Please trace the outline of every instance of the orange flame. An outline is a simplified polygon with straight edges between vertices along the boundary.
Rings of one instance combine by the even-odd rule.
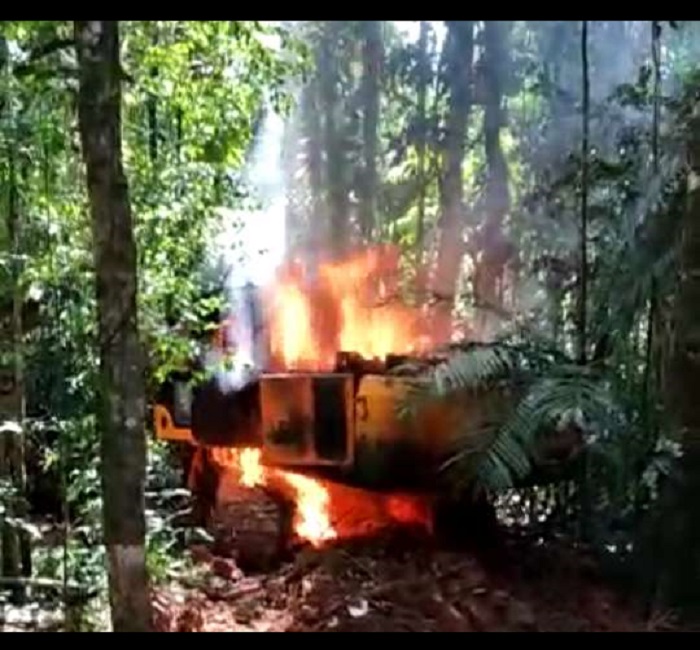
[[[240,483],[247,487],[265,487],[273,480],[286,486],[296,506],[293,525],[295,533],[300,538],[314,545],[318,545],[337,536],[336,532],[330,523],[329,508],[329,493],[320,482],[302,475],[264,466],[261,461],[261,450],[253,448],[232,449],[226,448],[213,448],[211,451],[213,460],[219,465],[236,472]]]
[[[283,477],[297,492],[297,509],[294,527],[297,535],[315,545],[336,538],[338,534],[331,524],[329,508],[329,493],[320,482],[305,476],[284,471]]]
[[[246,448],[239,451],[238,464],[240,468],[241,476],[240,480],[243,485],[250,487],[262,486],[265,482],[264,468],[260,462],[261,451],[258,449]]]
[[[296,536],[316,547],[336,539],[366,535],[389,525],[418,525],[428,532],[432,532],[431,503],[423,496],[400,494],[383,495],[266,466],[261,463],[261,450],[252,448],[239,449],[213,448],[211,452],[213,460],[221,467],[233,471],[238,482],[247,487],[273,487],[282,490],[295,504],[293,527]]]
[[[285,265],[265,297],[271,357],[270,371],[332,371],[338,351],[358,353],[366,359],[381,358],[389,354],[408,354],[425,352],[431,341],[429,335],[421,336],[422,320],[420,309],[407,306],[399,301],[399,251],[395,246],[379,246],[337,262],[320,263],[314,273],[295,262]],[[428,506],[419,498],[406,495],[384,496],[262,465],[260,449],[212,449],[212,456],[216,464],[236,472],[239,483],[248,487],[265,486],[281,489],[296,505],[293,526],[297,536],[315,545],[340,537],[361,535],[389,523],[418,524],[429,528],[431,519]]]
[[[404,354],[420,352],[420,310],[398,303],[399,254],[397,248],[385,246],[367,250],[337,263],[327,262],[319,265],[314,276],[297,263],[291,263],[280,271],[277,281],[270,290],[267,302],[273,365],[285,370],[326,370],[332,368],[337,351],[353,351],[368,359],[385,357],[389,353]]]

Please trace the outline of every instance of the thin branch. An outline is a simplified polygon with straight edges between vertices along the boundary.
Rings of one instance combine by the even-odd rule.
[[[30,53],[26,62],[15,65],[15,73],[22,74],[29,70],[32,66],[41,60],[55,53],[75,46],[75,41],[71,38],[57,38],[35,47]]]
[[[13,69],[13,74],[20,78],[33,74],[42,78],[60,77],[71,78],[77,78],[78,72],[76,67],[64,64],[51,66],[51,65],[44,66],[40,65],[45,59],[53,54],[75,47],[76,43],[74,38],[56,38],[33,48],[25,62],[16,64]],[[130,83],[134,83],[135,79],[120,66],[121,79]]]

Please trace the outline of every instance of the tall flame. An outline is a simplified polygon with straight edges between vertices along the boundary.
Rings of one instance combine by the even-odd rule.
[[[337,350],[357,352],[366,358],[381,358],[390,353],[407,354],[421,351],[420,310],[398,302],[399,253],[394,247],[384,246],[366,250],[339,262],[320,263],[314,274],[297,263],[290,263],[280,271],[277,281],[268,293],[267,306],[273,364],[281,370],[327,370],[332,368]]]
[[[422,320],[420,310],[399,302],[399,252],[395,247],[383,246],[370,249],[340,261],[321,263],[313,270],[294,261],[280,270],[277,280],[265,296],[266,321],[268,328],[271,361],[269,369],[275,371],[326,371],[333,369],[338,351],[358,353],[367,359],[382,358],[389,354],[423,353],[430,342],[427,336],[421,337]],[[424,500],[406,495],[383,496],[263,465],[260,449],[213,449],[213,460],[220,466],[234,470],[241,484],[249,487],[264,486],[282,488],[295,504],[294,529],[297,536],[317,546],[334,538],[361,534],[390,522],[410,523],[430,526],[429,509]]]

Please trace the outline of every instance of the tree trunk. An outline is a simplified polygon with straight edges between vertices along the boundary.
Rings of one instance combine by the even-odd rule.
[[[441,187],[441,219],[436,264],[431,291],[436,301],[434,313],[434,338],[439,344],[450,340],[452,327],[452,313],[464,250],[463,235],[464,230],[462,164],[465,153],[467,125],[472,102],[472,65],[474,45],[474,21],[447,21],[448,35],[446,43],[446,72],[449,89],[449,111],[446,126],[446,136]]]
[[[330,221],[330,249],[337,255],[341,255],[347,248],[348,221],[348,200],[345,173],[345,158],[342,141],[339,135],[341,131],[335,117],[340,114],[338,90],[338,32],[333,23],[327,22],[324,26],[324,32],[322,36],[318,66],[321,106],[323,117],[323,138],[326,157],[326,176],[328,217]]]
[[[495,333],[494,315],[503,311],[502,286],[506,266],[513,250],[503,235],[503,222],[510,208],[507,165],[500,142],[501,130],[504,124],[504,114],[502,107],[506,57],[506,24],[502,21],[485,21],[484,26],[484,58],[483,77],[484,99],[484,145],[487,168],[487,176],[483,209],[483,227],[479,243],[481,258],[477,265],[474,290],[476,303],[480,305],[478,330],[486,340]]]
[[[363,119],[362,123],[364,168],[361,186],[360,213],[360,222],[363,239],[368,242],[371,238],[372,230],[377,226],[376,219],[378,128],[380,105],[380,89],[382,58],[382,40],[381,21],[363,21],[364,39],[362,57],[363,64],[362,81]]]
[[[323,168],[323,143],[321,135],[321,117],[319,103],[319,78],[312,78],[302,91],[301,106],[301,117],[305,143],[304,150],[308,175],[308,190],[310,198],[310,213],[299,226],[299,233],[295,233],[302,237],[302,247],[303,255],[313,261],[321,250],[330,242],[330,225],[324,217]]]
[[[419,52],[418,107],[418,138],[417,145],[419,194],[418,199],[418,214],[416,228],[416,252],[419,265],[422,261],[425,235],[425,215],[427,186],[426,169],[426,155],[428,130],[427,113],[427,96],[431,73],[428,49],[428,21],[420,21]]]
[[[673,368],[671,394],[668,398],[669,410],[676,418],[683,449],[677,480],[669,487],[662,509],[661,541],[662,549],[662,565],[657,597],[662,604],[677,608],[690,620],[700,617],[700,511],[700,409],[697,403],[697,387],[700,383],[700,265],[700,103],[695,108],[689,131],[689,162],[688,201],[684,216],[680,257],[680,276],[676,300],[675,318],[676,338],[672,364]]]
[[[582,21],[581,44],[582,78],[582,129],[581,152],[581,202],[580,225],[579,261],[577,307],[577,355],[579,363],[585,364],[587,359],[587,305],[588,283],[588,178],[589,156],[589,66],[588,43],[588,21]]]
[[[24,361],[24,332],[23,313],[25,305],[22,283],[23,267],[22,259],[23,245],[21,208],[20,203],[20,181],[26,180],[26,164],[21,166],[21,177],[17,175],[16,153],[18,142],[10,146],[7,164],[7,232],[10,244],[9,285],[11,289],[11,299],[8,305],[0,311],[0,341],[7,341],[0,345],[0,356],[11,358],[11,367],[5,368],[5,358],[0,358],[0,425],[5,420],[5,425],[0,428],[0,479],[6,480],[17,493],[6,501],[6,517],[25,521],[27,514],[27,490],[25,452],[25,418],[26,412]],[[10,577],[31,576],[31,546],[28,534],[15,526],[4,523],[1,528],[0,548],[2,560],[2,575]],[[5,39],[0,43],[2,68],[10,65]],[[9,121],[16,124],[15,117],[10,107],[12,101],[5,101],[2,107],[8,107]],[[21,599],[25,593],[21,587],[12,592],[15,599]]]
[[[16,398],[14,416],[19,427],[19,434],[16,441],[17,449],[16,478],[14,482],[19,494],[15,516],[24,521],[28,513],[27,502],[26,449],[25,419],[26,415],[26,393],[25,378],[23,309],[24,305],[24,291],[22,285],[22,253],[23,249],[22,238],[22,217],[20,213],[20,194],[13,164],[11,164],[10,203],[10,233],[14,258],[13,267],[12,345],[14,357],[13,369]],[[29,577],[32,571],[31,544],[27,531],[19,531],[18,540],[22,575]],[[27,171],[25,163],[20,174],[22,181],[26,181]]]
[[[146,103],[148,130],[148,145],[149,157],[151,164],[155,170],[158,158],[159,132],[158,107],[158,99],[154,92],[150,92],[147,97]],[[151,43],[153,47],[157,47],[159,43],[158,24],[154,22],[152,26],[153,32],[151,38]],[[149,73],[152,83],[156,82],[159,73],[158,66],[153,65],[150,69]]]
[[[123,168],[121,148],[121,96],[118,21],[76,21],[74,25],[79,71],[79,124],[92,219],[99,324],[101,461],[104,510],[104,534],[107,553],[113,631],[149,631],[151,626],[151,612],[145,556],[145,528],[144,495],[146,456],[145,425],[145,393],[142,352],[139,339],[136,299],[137,285],[136,251],[127,183]]]
[[[532,27],[543,66],[544,97],[546,101],[546,108],[543,112],[542,119],[546,134],[537,154],[548,163],[535,175],[533,187],[550,186],[556,181],[562,169],[566,169],[566,159],[574,143],[569,142],[571,129],[566,126],[567,117],[574,113],[576,108],[571,98],[579,96],[574,84],[581,88],[576,79],[565,74],[565,63],[567,59],[567,44],[576,42],[576,31],[580,27],[575,21],[544,21],[532,23]],[[561,289],[569,272],[566,267],[575,265],[574,252],[570,251],[559,257],[557,265],[548,266],[547,281],[554,290],[548,298],[559,307],[549,311],[554,319],[550,326],[558,333],[557,340],[560,347],[565,347],[568,337],[563,326],[567,318],[567,311],[564,307],[564,300],[570,291]],[[561,202],[568,199],[559,191],[541,199],[542,209],[554,226],[561,217]]]

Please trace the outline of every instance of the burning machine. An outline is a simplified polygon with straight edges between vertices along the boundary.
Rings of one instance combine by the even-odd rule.
[[[386,298],[392,291],[392,267],[397,260],[389,253],[372,251],[339,264],[320,265],[311,278],[295,265],[284,270],[274,288],[263,294],[256,307],[248,300],[248,312],[238,312],[237,343],[249,336],[248,349],[257,349],[256,355],[242,355],[259,370],[242,380],[241,373],[221,373],[190,389],[188,375],[175,377],[163,387],[154,410],[156,432],[160,439],[186,441],[196,445],[216,447],[255,447],[261,450],[261,460],[265,465],[312,473],[366,487],[420,489],[433,481],[436,467],[445,456],[454,420],[465,413],[426,404],[414,417],[404,418],[398,412],[403,398],[425,380],[425,374],[414,371],[416,362],[427,363],[420,350],[421,336],[417,310],[391,304]],[[219,337],[218,350],[224,352],[227,336]],[[473,418],[474,405],[460,404],[459,409],[469,408]],[[265,319],[250,312],[260,313],[265,305]],[[249,325],[265,321],[265,328]],[[224,335],[232,329],[223,325]],[[241,317],[248,327],[240,327]]]
[[[444,458],[454,421],[461,414],[442,406],[426,405],[413,417],[403,417],[399,410],[402,401],[424,379],[399,374],[403,359],[390,357],[381,363],[369,363],[355,354],[340,353],[333,372],[298,371],[282,373],[264,373],[241,389],[227,392],[215,378],[189,391],[185,376],[167,383],[154,410],[156,432],[160,439],[186,441],[196,445],[223,447],[258,447],[263,464],[309,472],[365,487],[414,489],[430,486],[436,465]]]

